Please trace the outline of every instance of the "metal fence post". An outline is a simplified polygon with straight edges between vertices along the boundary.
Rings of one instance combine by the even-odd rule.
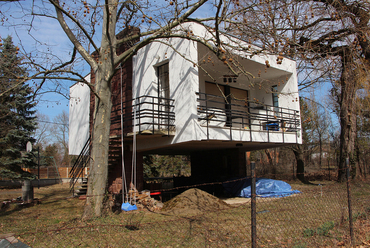
[[[350,175],[349,162],[349,158],[346,158],[346,162],[347,186],[347,191],[348,205],[349,221],[349,225],[351,241],[351,243],[352,247],[355,243],[354,235],[353,230],[353,223],[352,214],[351,197],[350,180]]]
[[[251,186],[251,235],[252,243],[251,247],[254,248],[256,247],[256,240],[257,236],[256,229],[256,181],[255,166],[255,162],[253,161],[251,161],[251,175],[252,179]]]

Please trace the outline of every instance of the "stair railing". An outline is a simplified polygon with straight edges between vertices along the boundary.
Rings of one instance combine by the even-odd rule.
[[[79,178],[82,178],[82,174],[84,169],[88,166],[90,160],[91,140],[91,134],[88,139],[80,153],[71,170],[69,173],[70,181],[70,190],[73,194],[74,196],[74,187],[77,182],[78,182]]]

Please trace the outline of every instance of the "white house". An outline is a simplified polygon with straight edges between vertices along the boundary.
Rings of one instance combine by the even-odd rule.
[[[180,27],[178,32],[191,38],[174,38],[159,40],[147,45],[138,51],[136,55],[119,70],[120,75],[112,85],[115,106],[113,106],[111,136],[112,140],[121,140],[126,146],[127,153],[135,149],[139,157],[145,154],[191,154],[192,183],[220,180],[237,176],[246,176],[246,151],[301,143],[300,114],[296,68],[296,63],[289,59],[263,52],[259,48],[233,37],[220,36],[222,47],[219,51],[219,57],[199,41],[207,42],[208,47],[217,48],[211,41],[213,34],[199,24],[189,23]],[[70,119],[83,118],[73,113],[89,113],[85,111],[70,112]],[[73,143],[78,143],[79,136],[70,135]],[[79,128],[77,122],[70,130]],[[86,109],[86,105],[80,104],[79,107]],[[117,179],[121,176],[116,169]],[[120,112],[124,112],[121,119]],[[118,141],[116,148],[120,146]]]

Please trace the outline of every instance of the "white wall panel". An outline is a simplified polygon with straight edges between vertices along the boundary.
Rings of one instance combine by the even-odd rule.
[[[88,86],[82,83],[77,83],[70,87],[70,92],[69,115],[69,155],[79,155],[83,147],[87,141],[89,136],[89,122],[90,100],[90,90]],[[89,75],[84,78],[90,83],[90,75]]]

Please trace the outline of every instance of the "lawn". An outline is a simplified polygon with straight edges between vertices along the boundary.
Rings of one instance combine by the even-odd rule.
[[[40,204],[28,207],[17,204],[12,204],[6,209],[2,209],[0,213],[0,233],[10,233],[32,247],[212,247],[249,247],[251,240],[251,220],[250,202],[221,210],[206,211],[197,215],[184,215],[178,216],[161,212],[156,213],[145,210],[115,213],[109,212],[103,217],[83,222],[81,218],[85,201],[76,198],[72,198],[67,183],[52,186],[35,189],[35,197],[40,199]],[[348,223],[348,205],[346,185],[333,182],[314,182],[318,185],[305,185],[295,182],[290,182],[293,189],[298,189],[303,193],[283,198],[257,199],[257,241],[259,247],[320,247],[349,246],[350,241]],[[353,215],[356,244],[361,245],[370,244],[370,184],[366,182],[356,182],[351,185]],[[1,190],[0,195],[1,201],[21,195],[21,191],[8,194]]]

